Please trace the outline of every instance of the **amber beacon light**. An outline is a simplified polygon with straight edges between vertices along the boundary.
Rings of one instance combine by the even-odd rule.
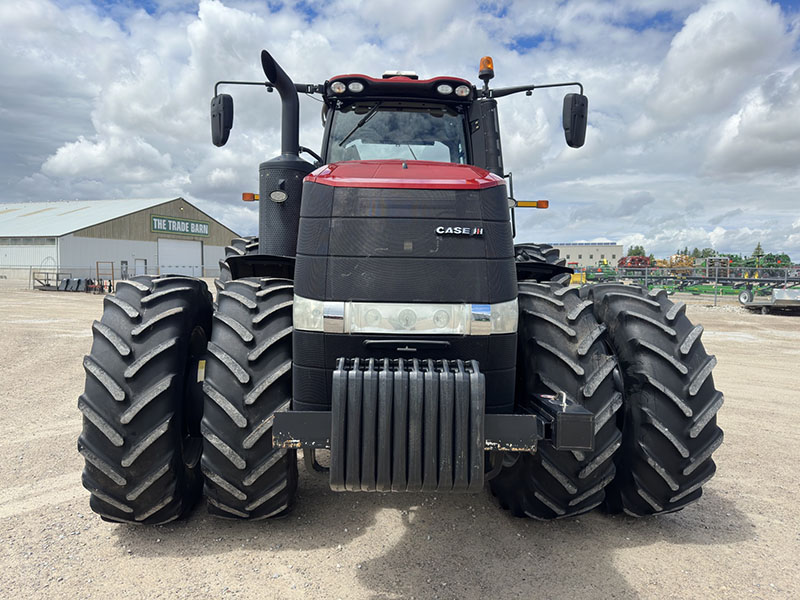
[[[490,56],[485,56],[480,60],[479,71],[479,78],[485,82],[487,82],[494,77],[494,73],[493,60]]]

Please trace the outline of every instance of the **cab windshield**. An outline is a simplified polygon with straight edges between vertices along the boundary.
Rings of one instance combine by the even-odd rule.
[[[457,110],[442,105],[428,104],[392,103],[379,101],[352,105],[335,110],[328,147],[328,162],[381,159],[420,160],[466,164],[467,159],[466,141],[463,116]]]

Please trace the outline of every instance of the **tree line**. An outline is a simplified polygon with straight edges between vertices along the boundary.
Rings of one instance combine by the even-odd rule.
[[[689,256],[693,258],[706,258],[719,255],[715,249],[711,248],[705,248],[701,249],[696,247],[690,251],[687,245],[682,249],[678,248],[674,254],[679,254]],[[648,256],[645,249],[642,245],[633,245],[629,247],[627,256]],[[759,241],[751,254],[754,257],[759,257],[766,255]],[[782,253],[776,256],[786,257],[780,262],[785,262],[791,265],[791,259],[786,255]],[[655,259],[652,253],[649,256],[651,262]]]

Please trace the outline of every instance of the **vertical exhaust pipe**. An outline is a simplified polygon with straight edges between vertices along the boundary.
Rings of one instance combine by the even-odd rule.
[[[299,155],[299,100],[295,85],[291,79],[270,54],[266,50],[262,50],[261,57],[262,67],[267,78],[277,89],[281,98],[282,106],[281,149],[281,155]]]
[[[295,84],[270,54],[262,49],[261,57],[262,67],[269,82],[278,90],[282,105],[281,130],[281,155],[262,163],[259,168],[259,254],[275,256],[295,256],[298,235],[303,178],[314,169],[313,165],[299,157],[299,100]]]

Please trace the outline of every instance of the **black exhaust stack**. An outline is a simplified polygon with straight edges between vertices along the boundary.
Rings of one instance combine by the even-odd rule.
[[[281,155],[261,164],[259,168],[259,192],[260,196],[259,227],[259,253],[277,256],[295,256],[296,250],[303,178],[314,169],[313,165],[299,158],[299,100],[295,85],[291,79],[268,52],[263,50],[261,54],[262,67],[267,78],[279,92],[282,102]]]

